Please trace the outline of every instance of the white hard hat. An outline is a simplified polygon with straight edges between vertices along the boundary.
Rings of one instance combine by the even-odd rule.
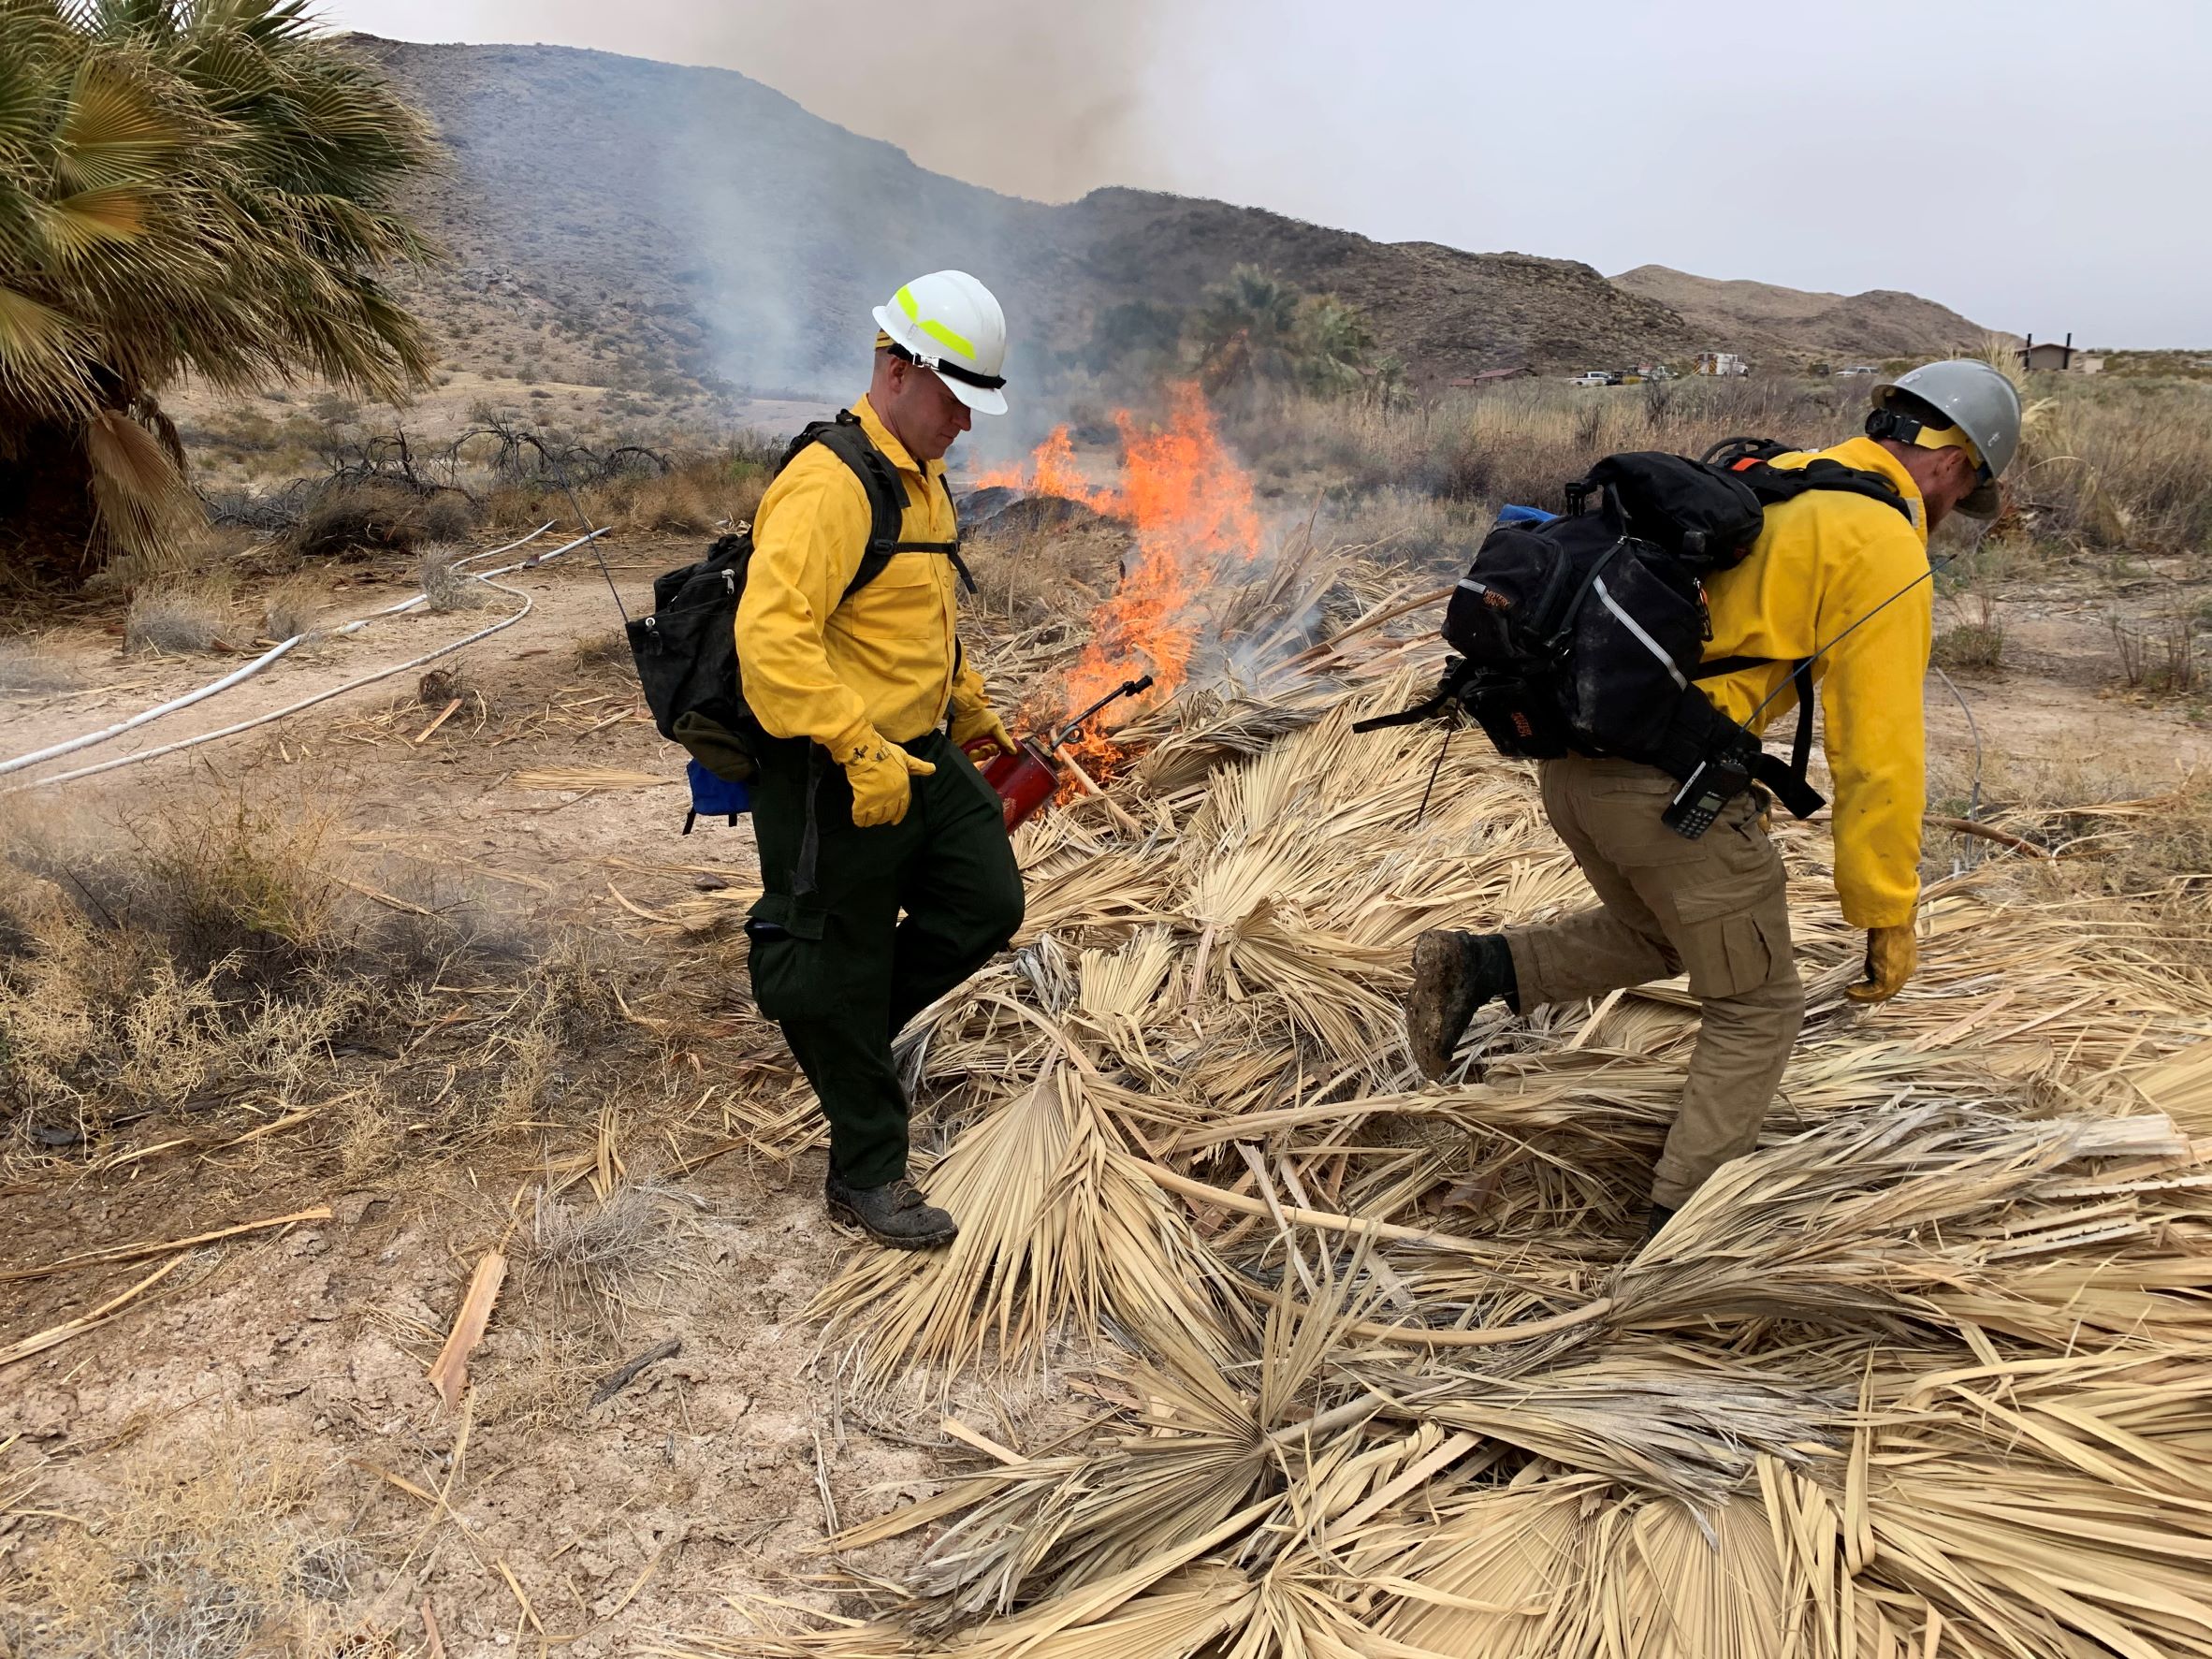
[[[1004,314],[996,298],[978,279],[961,270],[943,270],[924,275],[900,287],[888,304],[874,309],[874,319],[895,350],[939,373],[953,395],[974,411],[995,415],[1006,413],[1002,369],[1008,342]]]
[[[1888,434],[1928,447],[1941,447],[1947,434],[1963,434],[1980,464],[1978,488],[1960,503],[1959,511],[1977,517],[1994,517],[2001,505],[1996,480],[2009,466],[2020,445],[2022,401],[2008,376],[1979,359],[1947,359],[1928,364],[1871,388],[1875,415],[1870,417],[1869,433],[1878,436]]]

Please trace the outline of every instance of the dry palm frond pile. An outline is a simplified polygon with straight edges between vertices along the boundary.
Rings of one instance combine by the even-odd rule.
[[[1302,676],[1186,694],[1115,795],[1126,821],[1079,802],[1022,832],[1030,911],[1013,956],[924,1014],[900,1052],[943,1150],[925,1184],[963,1222],[953,1248],[922,1258],[864,1251],[821,1296],[828,1355],[855,1386],[936,1400],[961,1375],[1015,1373],[1074,1389],[1104,1415],[1062,1441],[996,1460],[832,1541],[837,1552],[904,1536],[913,1551],[866,1623],[677,1642],[667,1652],[1132,1659],[1391,1656],[2161,1659],[2212,1652],[2212,987],[2123,912],[2008,890],[2002,866],[1930,890],[1920,976],[1898,1001],[1870,1012],[1841,997],[1864,944],[1836,918],[1822,838],[1783,831],[1811,1011],[1759,1151],[1724,1168],[1639,1255],[1636,1229],[1696,1028],[1679,985],[1476,1023],[1462,1076],[1429,1087],[1411,1071],[1398,1010],[1410,944],[1428,926],[1523,924],[1588,901],[1521,770],[1463,736],[1438,760],[1434,729],[1348,730],[1410,690],[1402,648],[1377,635],[1363,659],[1305,648]],[[794,1151],[814,1130],[790,1098],[755,1103],[754,1142]]]

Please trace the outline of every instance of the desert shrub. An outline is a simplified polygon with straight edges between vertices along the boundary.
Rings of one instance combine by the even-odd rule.
[[[230,591],[217,580],[202,579],[145,585],[134,593],[124,619],[124,650],[178,654],[207,651],[222,642],[228,621]]]
[[[2133,624],[2116,617],[2108,618],[2122,680],[2127,687],[2161,693],[2187,694],[2201,689],[2205,677],[2200,662],[2202,628],[2198,618],[2185,610],[2144,624]]]
[[[322,607],[324,595],[319,586],[309,580],[294,579],[282,582],[269,593],[264,602],[262,633],[265,637],[281,641],[310,633]]]
[[[327,556],[356,551],[385,550],[410,553],[429,543],[460,540],[473,528],[478,514],[467,498],[457,491],[442,490],[421,495],[399,484],[374,480],[360,482],[336,482],[318,489],[302,512],[291,536],[293,546],[304,555]]]
[[[2001,666],[2005,634],[2001,623],[1992,617],[1986,620],[1966,620],[1937,633],[1932,643],[1930,662],[1940,668],[1986,672]]]
[[[258,1448],[253,1435],[213,1437],[194,1458],[153,1465],[133,1458],[118,1494],[84,1525],[62,1528],[37,1555],[24,1579],[45,1619],[36,1651],[58,1659],[240,1659],[240,1655],[323,1652],[342,1640],[343,1612],[364,1561],[340,1523],[318,1521],[313,1508],[322,1482],[312,1464]]]

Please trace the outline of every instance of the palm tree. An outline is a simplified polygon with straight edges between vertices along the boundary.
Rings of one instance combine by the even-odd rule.
[[[1244,380],[1270,381],[1288,378],[1301,296],[1297,289],[1257,267],[1242,264],[1231,270],[1226,281],[1207,287],[1190,319],[1190,334],[1199,355],[1199,376],[1209,391],[1219,392]]]
[[[367,65],[308,21],[305,0],[0,0],[0,568],[53,575],[118,552],[153,551],[196,513],[176,433],[157,402],[160,390],[187,371],[217,388],[246,389],[308,373],[373,397],[395,398],[424,380],[429,363],[420,326],[381,286],[378,272],[430,250],[393,204],[399,188],[437,154],[429,124]]]
[[[1343,395],[1359,387],[1373,349],[1373,338],[1361,314],[1331,294],[1310,297],[1299,309],[1297,324],[1297,378],[1308,390],[1323,396]]]

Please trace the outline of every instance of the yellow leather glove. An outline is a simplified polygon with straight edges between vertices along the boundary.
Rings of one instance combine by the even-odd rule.
[[[871,729],[844,751],[834,755],[847,774],[852,792],[851,818],[855,827],[872,827],[901,822],[909,808],[911,795],[910,778],[934,775],[935,764],[922,761]]]
[[[949,734],[953,745],[965,750],[977,741],[987,738],[994,743],[1001,753],[1011,755],[1018,752],[1017,746],[999,716],[987,705],[979,705],[965,712],[955,711],[950,723]]]
[[[1846,997],[1864,1005],[1883,1002],[1894,997],[1911,978],[1917,966],[1917,950],[1913,924],[1869,929],[1865,979],[1846,987]]]

